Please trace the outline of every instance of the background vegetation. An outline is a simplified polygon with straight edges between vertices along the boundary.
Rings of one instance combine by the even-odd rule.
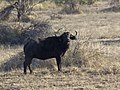
[[[88,2],[88,0],[76,0],[76,2],[72,2],[75,0],[71,0],[68,2],[69,0],[61,0],[60,4],[56,4],[57,0],[55,1],[56,3],[46,0],[45,2],[35,4],[33,8],[31,9],[31,13],[26,15],[21,21],[18,21],[17,16],[17,11],[15,7],[10,14],[10,17],[5,21],[0,21],[0,80],[0,90],[59,90],[97,90],[118,90],[120,87],[120,28],[120,12],[119,3],[114,3],[116,2],[106,0],[92,1],[93,2],[91,5],[85,4],[80,4],[80,1],[84,2]],[[32,66],[34,72],[31,76],[29,73],[25,76],[23,73],[23,65],[24,59],[23,46],[28,40],[28,38],[33,38],[33,39],[49,37],[50,36],[54,36],[55,34],[60,35],[66,31],[68,31],[74,34],[76,30],[78,33],[77,40],[71,42],[70,49],[66,53],[62,61],[63,72],[59,73],[57,72],[57,68],[56,63],[54,59],[44,61],[36,59],[33,59]],[[1,10],[10,5],[8,2],[2,1],[0,5]],[[62,28],[58,33],[57,30],[61,28]],[[74,5],[72,8],[72,3]],[[37,0],[34,1],[38,2]]]
[[[99,0],[52,0],[57,4],[62,4],[70,2],[78,2],[80,4],[88,4],[88,5],[92,4],[97,1]]]

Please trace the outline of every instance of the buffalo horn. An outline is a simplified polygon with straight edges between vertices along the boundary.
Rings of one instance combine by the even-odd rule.
[[[76,33],[75,36],[77,36],[77,31],[74,32]]]

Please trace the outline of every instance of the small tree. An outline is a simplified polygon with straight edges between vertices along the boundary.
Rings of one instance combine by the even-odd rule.
[[[18,6],[16,8],[18,13],[17,16],[19,21],[20,21],[22,16],[24,16],[27,12],[27,8],[28,10],[30,5],[28,4],[33,4],[31,3],[35,0],[5,0],[11,4],[14,2],[18,2]]]
[[[30,5],[32,5],[34,0],[18,0],[19,5],[17,9],[18,13],[18,16],[17,14],[18,18],[19,22],[20,21],[22,16],[26,15],[28,12],[29,7],[30,9]]]
[[[22,20],[21,19],[22,16],[26,16],[26,15],[31,13],[32,9],[35,5],[35,3],[38,3],[36,4],[41,3],[47,0],[18,0],[19,4],[18,11],[18,20]]]

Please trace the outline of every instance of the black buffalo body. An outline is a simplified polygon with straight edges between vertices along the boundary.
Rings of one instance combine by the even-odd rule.
[[[32,39],[29,40],[24,46],[25,61],[24,62],[24,74],[28,73],[26,72],[27,66],[29,69],[31,74],[32,72],[30,65],[32,61],[33,58],[37,58],[43,60],[49,59],[52,58],[56,58],[57,65],[58,67],[58,71],[61,71],[61,57],[64,56],[65,53],[69,47],[70,41],[71,40],[75,40],[76,38],[77,33],[76,31],[76,35],[73,35],[68,32],[64,32],[62,35],[58,36],[54,36],[43,39],[45,40],[38,39],[37,41]]]

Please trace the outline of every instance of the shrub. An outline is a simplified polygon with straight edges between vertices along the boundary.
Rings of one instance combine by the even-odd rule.
[[[25,30],[25,31],[21,33],[21,38],[24,38],[21,40],[28,38],[34,38],[34,39],[38,38],[38,37],[42,39],[50,35],[51,33],[51,29],[52,31],[51,26],[49,23],[49,21],[45,20],[47,21],[38,21],[32,22],[32,25]]]
[[[66,14],[75,14],[80,13],[79,10],[79,5],[77,4],[79,4],[77,0],[75,1],[69,0],[71,1],[66,1],[63,8],[59,13]]]
[[[90,5],[96,2],[97,1],[99,0],[79,0],[79,3],[82,4],[86,4]]]
[[[11,27],[13,26],[11,24],[5,25],[1,23],[0,26],[0,44],[13,45],[24,44],[28,38],[32,38],[34,39],[38,38],[38,37],[42,39],[46,37],[51,35],[52,33],[51,24],[50,26],[49,21],[45,20],[47,21],[39,21],[31,22],[33,23],[29,26],[25,28],[24,26],[21,31],[20,27],[22,27],[19,23],[17,26],[17,23],[15,27]],[[20,28],[15,28],[18,27]]]
[[[88,5],[92,4],[97,1],[99,0],[53,0],[56,4],[60,5],[65,3],[68,2],[76,2],[76,1],[80,3],[78,4],[88,4]]]
[[[0,24],[0,44],[10,44],[10,43],[18,38],[18,31],[17,30],[13,30],[11,27],[4,25]]]

